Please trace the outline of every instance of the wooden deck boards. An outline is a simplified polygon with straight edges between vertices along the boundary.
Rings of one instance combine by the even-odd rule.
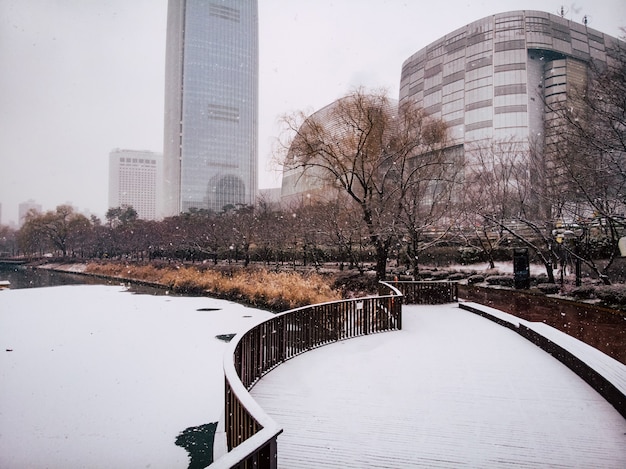
[[[357,467],[585,467],[626,468],[626,420],[588,385],[562,364],[514,332],[455,306],[404,306],[404,330],[348,340],[309,352],[282,365],[265,376],[252,390],[253,397],[285,430],[278,440],[279,468]]]

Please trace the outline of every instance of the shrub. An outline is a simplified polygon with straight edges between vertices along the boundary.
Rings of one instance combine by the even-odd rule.
[[[571,290],[570,295],[577,299],[589,299],[595,296],[595,288],[591,286],[580,286],[582,287],[577,287]]]
[[[482,252],[480,249],[473,247],[462,247],[458,249],[459,255],[459,260],[462,265],[475,264],[481,262],[483,259]]]
[[[453,273],[449,275],[448,275],[447,279],[451,281],[456,281],[465,279],[467,276],[467,274],[466,274],[458,272],[457,273]]]
[[[418,278],[415,280],[423,280],[432,279],[433,277],[433,271],[426,269],[421,269],[419,272]]]
[[[485,281],[490,285],[497,285],[510,287],[514,286],[514,279],[512,275],[494,275],[486,278]]]
[[[545,294],[554,294],[559,292],[559,286],[553,283],[538,283],[537,288]]]
[[[434,280],[443,280],[448,278],[450,273],[444,270],[443,270],[441,271],[433,271],[430,273],[430,277]]]
[[[467,278],[468,284],[474,284],[481,283],[485,281],[485,277],[482,275],[471,275],[471,276]]]
[[[608,286],[600,286],[595,289],[595,294],[604,304],[614,306],[626,306],[626,285],[610,285]]]

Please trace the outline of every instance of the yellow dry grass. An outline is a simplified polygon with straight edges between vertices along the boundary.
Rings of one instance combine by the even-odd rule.
[[[275,310],[285,310],[307,305],[342,299],[340,292],[332,288],[328,279],[314,273],[304,274],[293,272],[275,272],[262,269],[239,269],[226,272],[207,269],[200,270],[191,266],[164,266],[105,263],[88,265],[85,272],[106,276],[161,284],[175,292],[190,293],[205,293]]]

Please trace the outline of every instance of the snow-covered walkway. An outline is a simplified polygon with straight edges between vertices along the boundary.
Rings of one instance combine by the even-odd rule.
[[[514,332],[454,305],[438,306],[405,306],[403,312],[403,330],[358,338],[326,346],[293,359],[269,373],[252,390],[253,398],[285,429],[278,439],[279,468],[355,467],[405,468],[410,467],[583,467],[626,468],[626,420],[590,386],[558,361]]]

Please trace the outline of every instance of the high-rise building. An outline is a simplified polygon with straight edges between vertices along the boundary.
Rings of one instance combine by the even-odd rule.
[[[208,209],[218,211],[229,205],[254,203],[257,189],[258,69],[258,9],[256,0],[168,0],[165,94],[164,165],[164,215],[174,215],[192,208]]]
[[[155,152],[114,149],[109,156],[109,208],[132,206],[135,210],[139,218],[149,220],[156,219],[159,212],[162,172],[162,155]]]
[[[403,63],[400,86],[400,104],[410,100],[416,102],[430,115],[444,120],[450,128],[450,149],[463,156],[466,165],[472,163],[472,149],[485,143],[506,142],[509,149],[517,142],[517,151],[537,160],[529,163],[538,190],[555,174],[550,155],[558,143],[558,125],[551,121],[554,117],[549,104],[566,100],[574,86],[584,84],[587,79],[590,62],[605,63],[610,59],[611,51],[626,47],[622,41],[580,24],[552,14],[536,11],[513,11],[486,17],[454,31],[415,53]]]
[[[24,224],[26,216],[30,210],[32,210],[38,213],[42,213],[42,206],[30,198],[27,202],[23,202],[18,205],[18,223],[20,227]]]

